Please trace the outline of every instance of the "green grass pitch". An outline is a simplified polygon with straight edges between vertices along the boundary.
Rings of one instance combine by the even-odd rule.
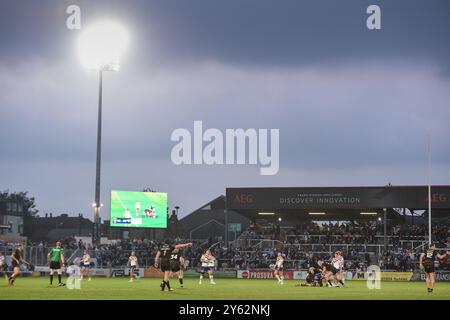
[[[18,278],[14,287],[8,287],[3,280],[0,284],[0,299],[71,299],[75,300],[100,299],[128,299],[139,300],[143,299],[203,300],[224,299],[228,300],[251,299],[273,300],[280,299],[301,299],[324,300],[329,299],[360,300],[369,299],[374,300],[383,299],[390,300],[394,299],[421,300],[437,299],[442,300],[450,300],[450,283],[437,282],[434,293],[427,293],[424,282],[382,282],[380,290],[368,290],[364,281],[347,281],[347,288],[330,288],[324,287],[320,288],[300,287],[295,286],[298,281],[291,280],[282,285],[277,285],[276,280],[216,279],[217,285],[210,285],[207,280],[200,286],[195,278],[185,279],[185,289],[179,288],[177,279],[172,279],[171,284],[175,291],[171,292],[159,292],[160,279],[143,278],[131,283],[128,282],[128,278],[95,278],[91,281],[82,281],[81,290],[70,290],[66,287],[48,287],[48,278]]]

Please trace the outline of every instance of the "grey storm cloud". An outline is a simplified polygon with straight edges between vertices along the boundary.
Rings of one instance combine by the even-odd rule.
[[[60,42],[68,35],[64,27],[66,18],[65,9],[69,4],[77,4],[81,7],[83,26],[102,17],[116,17],[126,22],[134,32],[134,49],[133,58],[139,60],[139,68],[151,64],[151,58],[158,62],[197,61],[215,59],[232,64],[261,65],[287,65],[334,64],[340,61],[349,61],[396,57],[401,59],[405,56],[437,60],[448,69],[450,45],[447,35],[450,25],[450,3],[445,0],[400,0],[396,1],[378,0],[323,0],[309,1],[287,0],[238,0],[220,1],[198,0],[185,1],[179,0],[130,0],[99,0],[95,1],[79,0],[61,1],[45,0],[34,2],[20,0],[6,6],[0,13],[2,30],[1,37],[4,48],[0,54],[3,59],[14,62],[18,57],[40,56],[53,58],[66,52],[68,46]],[[382,8],[382,30],[371,32],[366,27],[366,8],[373,3]]]
[[[97,85],[96,75],[81,69],[73,49],[78,32],[65,29],[65,8],[70,4],[81,5],[83,24],[105,16],[117,17],[129,26],[133,36],[120,72],[104,74],[102,198],[106,205],[103,216],[107,216],[108,193],[112,189],[140,189],[147,186],[168,192],[171,205],[180,205],[186,213],[221,193],[229,186],[250,186],[349,185],[426,183],[426,136],[431,134],[433,145],[434,183],[448,183],[450,176],[450,152],[448,145],[450,110],[447,105],[450,98],[448,71],[450,4],[446,1],[348,1],[168,1],[16,1],[1,11],[0,94],[0,180],[2,189],[27,190],[36,197],[40,211],[77,213],[90,211],[94,188]],[[192,130],[193,120],[202,120],[205,128],[280,128],[280,173],[274,176],[260,176],[257,166],[175,166],[170,159],[170,133],[177,128]],[[365,8],[374,2],[382,7],[382,31],[368,31],[365,26]]]

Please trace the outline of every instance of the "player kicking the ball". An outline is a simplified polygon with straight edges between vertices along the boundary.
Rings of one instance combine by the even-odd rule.
[[[201,286],[204,275],[208,274],[210,280],[210,284],[215,285],[216,283],[214,282],[213,275],[214,270],[215,266],[215,262],[216,260],[209,249],[201,256],[200,262],[201,260],[201,272],[200,276],[199,283]]]

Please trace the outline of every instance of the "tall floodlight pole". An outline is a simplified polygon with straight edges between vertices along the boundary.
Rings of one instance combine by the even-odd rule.
[[[94,210],[94,228],[92,236],[92,241],[94,245],[99,245],[101,237],[100,212],[102,205],[100,200],[101,186],[101,142],[102,120],[102,106],[103,74],[104,71],[118,71],[119,67],[119,60],[127,45],[128,39],[128,35],[125,29],[119,24],[109,21],[103,21],[84,28],[80,36],[78,44],[78,52],[82,63],[87,69],[96,70],[99,76],[98,109],[97,143],[96,164],[95,193],[95,199],[93,204]]]
[[[229,231],[228,214],[228,210],[225,208],[224,212],[225,216],[225,240],[225,247],[228,248],[229,241],[228,237],[229,235]]]
[[[97,138],[97,143],[96,166],[95,194],[94,211],[94,221],[93,244],[97,245],[100,244],[101,235],[100,226],[100,209],[101,205],[100,200],[100,189],[101,167],[101,142],[102,120],[102,90],[103,74],[103,70],[101,67],[99,70],[99,84],[98,107],[98,115]]]
[[[431,168],[431,136],[429,136],[428,143],[428,241],[430,245],[432,242],[432,210],[431,206],[432,202],[431,183],[431,177],[432,173]]]
[[[387,238],[387,208],[383,208],[384,216],[383,223],[384,235],[383,240],[384,238],[384,251],[386,254],[387,250],[387,243],[388,245]]]

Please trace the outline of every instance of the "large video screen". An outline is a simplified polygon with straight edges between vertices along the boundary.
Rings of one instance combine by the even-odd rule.
[[[167,228],[167,193],[155,192],[145,192],[121,191],[113,190],[111,193],[110,218],[110,226],[115,227],[157,228]]]

